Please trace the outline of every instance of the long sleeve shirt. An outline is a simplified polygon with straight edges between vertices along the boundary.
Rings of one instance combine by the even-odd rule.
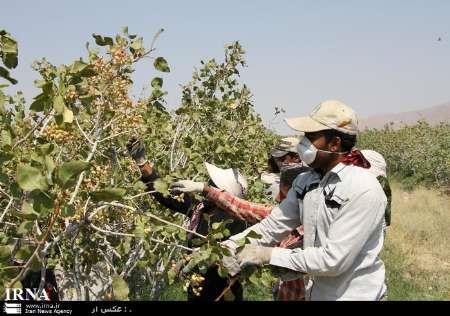
[[[310,279],[307,286],[307,299],[316,300],[379,300],[386,292],[384,265],[379,255],[383,246],[383,225],[387,199],[377,179],[365,169],[340,163],[321,178],[318,174],[312,171],[301,174],[297,177],[286,199],[263,220],[245,231],[229,238],[236,242],[252,230],[260,234],[263,238],[251,240],[253,243],[265,246],[274,246],[300,224],[304,224],[304,246],[293,250],[275,247],[272,252],[270,261],[271,265],[287,268],[307,274]]]
[[[257,203],[253,203],[237,197],[227,192],[213,187],[209,186],[204,189],[204,194],[207,199],[219,207],[220,209],[234,217],[252,224],[258,223],[267,216],[271,212],[274,207],[273,205],[268,205]]]

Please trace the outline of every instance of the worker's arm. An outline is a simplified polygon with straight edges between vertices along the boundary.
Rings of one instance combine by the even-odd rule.
[[[245,221],[251,224],[254,224],[259,222],[263,219],[268,216],[274,207],[273,205],[268,205],[256,203],[253,203],[237,197],[225,191],[209,186],[205,186],[203,192],[208,201],[212,202],[222,210],[235,218]]]
[[[230,241],[235,243],[247,235],[251,230],[262,236],[260,239],[251,239],[251,243],[258,245],[265,246],[275,245],[284,239],[289,233],[300,225],[302,203],[299,203],[295,191],[291,188],[286,198],[279,206],[274,207],[269,215],[260,222],[250,227],[243,232],[230,237]],[[226,242],[227,246],[231,246],[230,242]]]

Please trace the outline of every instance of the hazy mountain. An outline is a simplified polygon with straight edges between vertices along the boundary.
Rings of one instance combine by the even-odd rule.
[[[425,120],[433,125],[442,122],[450,122],[450,101],[449,103],[443,104],[420,110],[397,113],[386,114],[371,116],[364,119],[360,119],[359,126],[361,130],[368,128],[383,128],[385,124],[394,123],[393,127],[400,127],[405,124],[409,125],[413,124],[419,120]]]

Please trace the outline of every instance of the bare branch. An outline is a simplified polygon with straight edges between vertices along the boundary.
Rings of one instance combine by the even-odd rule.
[[[141,193],[130,197],[124,198],[127,200],[132,200],[140,197],[143,196],[149,195],[158,192],[156,191],[148,191],[143,193]]]
[[[92,223],[90,223],[90,227],[99,232],[110,235],[127,237],[138,238],[144,238],[133,234],[116,232],[107,230],[100,228]],[[155,243],[162,244],[164,245],[177,247],[191,252],[195,251],[194,249],[177,244],[169,243],[150,237],[148,239]]]
[[[85,171],[84,171],[79,175],[78,180],[75,189],[72,194],[70,199],[68,203],[68,205],[72,205],[74,203],[76,195],[77,195],[82,182],[84,178]],[[93,157],[96,150],[97,149],[98,141],[95,141],[89,154],[86,160],[86,162],[90,162],[90,161]]]
[[[41,277],[39,286],[38,291],[38,296],[39,298],[41,294],[43,289],[44,289],[46,276],[47,260],[45,257],[43,260],[43,264],[41,268]]]
[[[47,126],[50,122],[53,117],[54,111],[53,109],[48,115],[43,123],[43,124],[37,135],[37,137],[40,137],[43,132]]]
[[[39,253],[42,247],[46,241],[52,229],[55,222],[61,211],[59,205],[57,205],[55,209],[54,215],[51,218],[46,231],[42,239],[39,241],[37,246],[35,250],[31,256],[25,264],[22,269],[16,277],[9,283],[9,287],[13,287],[17,282],[23,278],[25,274],[29,269],[29,268],[35,257],[39,257]],[[4,294],[3,292],[2,297]]]
[[[124,134],[128,134],[132,131],[122,131],[124,132],[120,132],[111,136],[109,136],[99,141],[99,143],[106,141],[119,136]]]
[[[3,219],[11,206],[14,200],[13,196],[12,198],[11,196],[10,199],[6,207],[2,213],[0,217],[0,223],[2,223]]]
[[[14,149],[23,142],[29,137],[33,134],[33,133],[41,124],[45,120],[49,117],[50,113],[49,113],[41,119],[25,136],[14,144],[12,148]]]
[[[81,127],[78,121],[77,117],[75,117],[75,121],[77,126],[82,134],[88,142],[92,145],[94,145],[94,142],[89,138],[85,132]]]
[[[132,211],[140,213],[145,216],[150,217],[166,224],[172,226],[176,227],[185,231],[193,234],[201,238],[206,239],[206,236],[200,234],[194,231],[185,228],[177,224],[170,222],[150,213],[144,213],[130,206],[115,202],[105,202],[105,204],[114,206],[127,209]]]

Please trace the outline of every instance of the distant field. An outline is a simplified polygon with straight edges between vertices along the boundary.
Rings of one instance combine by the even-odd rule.
[[[383,256],[387,269],[387,278],[390,300],[450,300],[450,197],[438,193],[437,191],[423,188],[417,188],[410,192],[405,191],[397,184],[393,184],[393,205],[392,226],[388,230],[386,243]]]

